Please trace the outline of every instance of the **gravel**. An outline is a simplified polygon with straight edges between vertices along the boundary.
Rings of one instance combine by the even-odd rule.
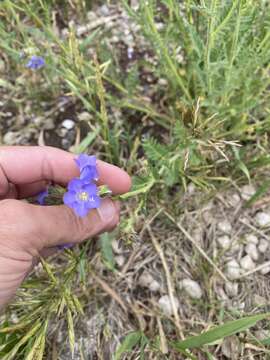
[[[234,280],[238,279],[241,275],[242,272],[239,263],[234,259],[233,259],[228,262],[227,261],[226,268],[226,272],[228,279],[233,280]]]
[[[183,288],[188,295],[193,299],[198,299],[202,298],[203,293],[201,288],[199,284],[195,281],[187,278],[185,279],[183,279],[180,283],[180,288]]]
[[[256,267],[256,265],[250,256],[251,255],[248,255],[244,256],[244,257],[240,259],[240,262],[241,268],[247,271],[252,270]]]
[[[228,234],[230,234],[232,230],[232,226],[230,222],[228,220],[224,220],[219,222],[218,222],[217,226],[219,230],[223,233]]]
[[[173,307],[169,296],[167,295],[165,295],[161,297],[158,302],[160,308],[164,314],[168,316],[172,316],[173,314]],[[179,309],[179,302],[177,298],[175,296],[174,298],[174,302],[177,310]]]
[[[258,226],[263,227],[269,226],[270,224],[270,214],[265,212],[258,212],[255,216],[255,220],[258,225]]]

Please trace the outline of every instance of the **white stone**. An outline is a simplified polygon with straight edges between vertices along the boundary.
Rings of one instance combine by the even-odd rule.
[[[220,221],[217,225],[219,230],[224,233],[229,234],[231,233],[232,229],[232,227],[229,221],[225,219],[226,220]]]
[[[243,199],[248,201],[256,192],[256,190],[253,185],[246,185],[244,186],[243,186],[241,190],[242,190],[242,191],[241,195]]]
[[[241,274],[241,270],[240,266],[236,260],[234,259],[233,259],[228,262],[227,261],[226,268],[226,272],[228,279],[233,280],[235,280],[239,278]]]
[[[160,290],[160,285],[158,281],[154,280],[153,280],[149,286],[149,290],[153,292],[158,292],[156,291]]]
[[[265,227],[269,225],[270,225],[270,214],[268,213],[263,212],[259,212],[255,215],[255,219],[257,223],[260,227]]]
[[[173,314],[173,306],[171,302],[170,297],[167,295],[165,295],[161,297],[158,302],[160,309],[162,310],[164,314],[168,316],[172,316]],[[173,298],[175,306],[178,311],[179,308],[179,302],[177,298],[175,297]]]
[[[233,297],[237,296],[238,294],[238,283],[236,282],[226,282],[225,285],[225,289],[228,296]]]
[[[168,84],[168,83],[167,79],[161,78],[158,80],[158,84],[161,86],[167,86]],[[193,184],[192,182],[191,184]],[[189,188],[189,185],[188,186]]]
[[[160,288],[160,284],[155,280],[151,274],[145,271],[144,271],[140,277],[138,281],[139,285],[143,287],[148,288],[150,291],[155,292],[159,290]]]
[[[18,137],[18,133],[16,132],[10,131],[6,133],[3,138],[3,142],[8,145],[12,145],[15,144]]]
[[[248,243],[245,247],[245,249],[246,253],[250,256],[252,260],[257,261],[259,257],[259,255],[256,245],[253,243]]]
[[[242,268],[243,269],[247,271],[252,270],[254,269],[256,265],[253,261],[251,257],[248,255],[244,256],[244,257],[240,259],[240,264]]]
[[[114,253],[119,254],[123,253],[122,252],[122,251],[119,241],[115,239],[113,239],[111,245],[112,243],[112,248],[114,252]]]
[[[230,244],[231,244],[231,240],[229,236],[227,235],[222,235],[217,238],[217,242],[220,247],[224,249],[229,248]]]
[[[154,279],[153,278],[151,274],[145,271],[141,274],[141,275],[138,280],[139,285],[143,287],[149,287],[149,286]]]
[[[249,233],[251,234],[247,234],[245,237],[247,243],[252,243],[256,245],[257,245],[259,241],[257,236],[253,234]]]
[[[267,263],[265,263],[265,268],[264,266],[260,271],[261,274],[264,275],[268,274],[270,271],[270,265],[267,265]],[[263,265],[264,265],[264,264],[260,264]]]
[[[235,193],[231,195],[228,199],[229,204],[233,207],[235,207],[239,204],[241,200],[240,196],[236,193]]]
[[[259,244],[258,248],[261,253],[265,253],[269,246],[269,242],[266,239],[262,238],[261,238],[259,242]]]
[[[106,4],[102,5],[99,9],[100,13],[104,16],[106,16],[110,15],[110,10]]]
[[[92,119],[92,115],[89,113],[85,111],[81,113],[78,115],[79,122],[80,121],[86,121],[86,122],[91,120]]]
[[[202,296],[203,295],[202,290],[200,286],[196,281],[186,278],[187,279],[183,279],[180,283],[180,287],[184,289],[189,296],[194,299],[200,299]]]
[[[225,358],[232,360],[240,359],[239,358],[239,357],[241,350],[241,345],[239,340],[237,336],[230,336],[223,339],[221,347],[222,354],[223,354]]]
[[[73,120],[69,119],[65,119],[62,123],[62,125],[65,129],[70,130],[74,128],[75,124],[75,122]]]
[[[115,255],[115,260],[117,264],[120,268],[124,265],[125,261],[125,257],[122,255],[117,255],[116,257]]]

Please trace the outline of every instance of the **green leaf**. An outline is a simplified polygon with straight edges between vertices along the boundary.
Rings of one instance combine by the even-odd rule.
[[[121,344],[118,348],[114,356],[114,360],[120,360],[122,354],[126,352],[128,352],[132,350],[134,346],[138,344],[142,336],[142,333],[140,332],[131,332],[126,336]]]
[[[137,195],[149,192],[152,187],[155,183],[155,180],[152,174],[150,174],[149,177],[145,178],[144,177],[142,181],[138,181],[141,179],[137,177],[133,179],[135,180],[131,182],[133,183],[133,185],[131,191],[122,195],[119,196],[119,198],[123,200]]]
[[[74,152],[75,154],[79,154],[84,152],[93,142],[99,133],[100,132],[100,128],[96,128],[93,132],[89,132],[87,135],[75,149]]]
[[[105,264],[111,271],[115,270],[115,261],[113,252],[112,247],[112,237],[109,233],[105,233],[100,236],[101,249],[102,255],[103,260]]]
[[[241,319],[230,321],[222,325],[216,327],[199,335],[190,337],[185,340],[181,341],[177,341],[172,343],[176,350],[191,349],[195,348],[200,347],[206,344],[210,344],[218,340],[245,330],[255,325],[257,322],[270,316],[270,313],[263,314],[258,315],[245,317]]]

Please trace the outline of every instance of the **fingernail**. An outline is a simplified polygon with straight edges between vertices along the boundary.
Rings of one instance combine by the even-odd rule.
[[[97,210],[100,216],[100,217],[104,223],[108,223],[113,220],[114,217],[116,213],[116,209],[113,202],[109,199],[104,199],[101,203],[101,205]]]

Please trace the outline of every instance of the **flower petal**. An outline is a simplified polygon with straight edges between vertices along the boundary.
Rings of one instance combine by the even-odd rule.
[[[97,186],[93,183],[87,183],[83,185],[82,189],[88,193],[88,195],[97,195],[98,191],[98,190]]]
[[[74,206],[72,206],[77,216],[83,217],[87,215],[89,211],[89,209],[85,206],[86,204],[86,202],[77,202],[72,205]]]
[[[45,203],[45,199],[48,195],[48,189],[45,190],[41,192],[37,195],[37,200],[40,205],[44,205]]]
[[[95,195],[91,196],[90,196],[88,201],[86,203],[87,208],[90,209],[99,208],[100,206],[101,200],[99,196]]]
[[[83,179],[75,178],[71,180],[68,184],[68,190],[75,191],[75,192],[80,190],[82,187],[84,183],[82,180]]]
[[[97,180],[99,176],[97,170],[95,166],[85,166],[81,171],[80,178],[84,180],[92,181],[93,180]]]
[[[76,203],[76,192],[70,191],[69,191],[64,194],[63,199],[64,204],[69,206],[72,207],[72,205],[75,201]]]

